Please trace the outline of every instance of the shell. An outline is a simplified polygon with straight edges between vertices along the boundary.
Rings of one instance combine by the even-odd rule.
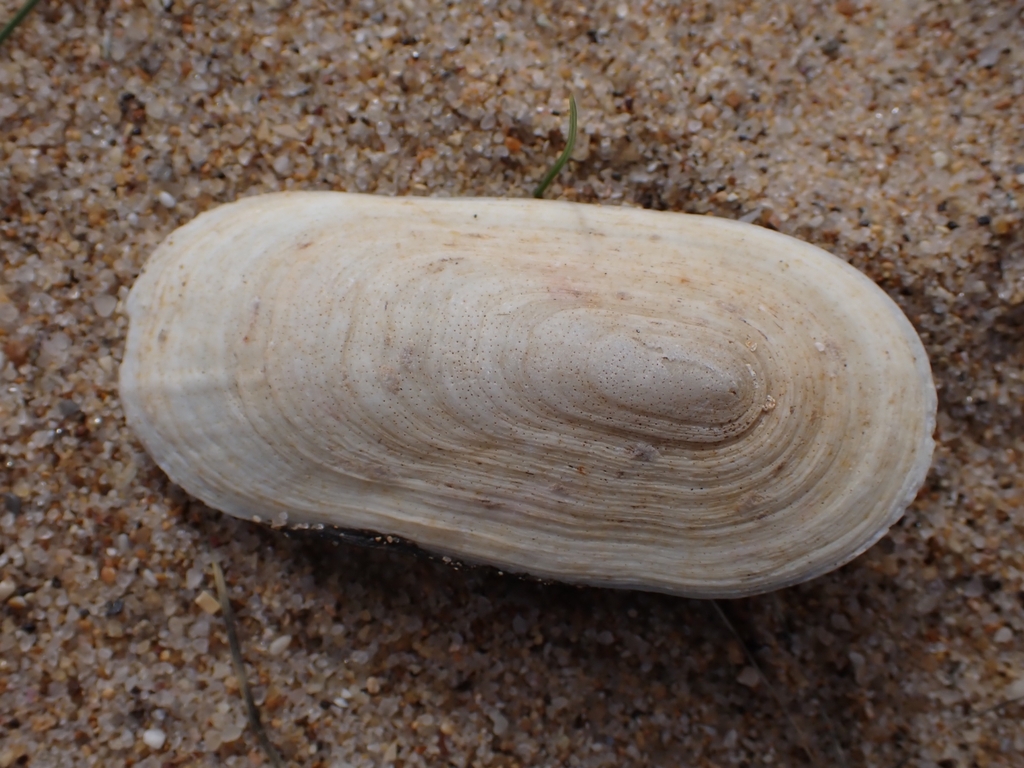
[[[262,522],[330,526],[395,535],[436,553],[561,581],[707,597],[748,595],[802,582],[846,563],[879,539],[913,499],[930,466],[936,397],[926,354],[910,323],[892,301],[864,275],[819,248],[764,229],[717,218],[530,200],[388,198],[323,192],[264,195],[216,208],[171,234],[152,256],[127,299],[130,327],[121,373],[121,394],[128,422],[168,477],[213,508]]]

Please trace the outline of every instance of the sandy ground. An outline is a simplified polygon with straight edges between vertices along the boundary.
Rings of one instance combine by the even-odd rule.
[[[0,766],[257,766],[265,763],[246,724],[219,614],[208,614],[212,557],[225,566],[256,694],[273,741],[295,766],[787,766],[816,765],[940,768],[1024,765],[1024,705],[1005,701],[1024,696],[1024,380],[1024,19],[1018,2],[625,2],[246,2],[45,0],[0,51],[0,494]],[[570,91],[581,105],[581,144],[549,197],[705,213],[760,223],[823,246],[866,272],[903,307],[926,343],[940,391],[938,446],[928,483],[902,521],[867,555],[814,583],[722,606],[765,670],[794,727],[709,602],[533,583],[402,555],[301,541],[211,512],[169,484],[125,426],[116,388],[126,326],[122,300],[156,242],[200,211],[244,195],[279,189],[337,189],[385,194],[523,196],[561,149]]]

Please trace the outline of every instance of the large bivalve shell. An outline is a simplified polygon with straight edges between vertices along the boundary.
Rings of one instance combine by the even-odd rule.
[[[529,200],[386,198],[333,193],[286,193],[250,198],[203,214],[168,237],[151,258],[129,296],[130,329],[121,374],[121,393],[128,422],[168,477],[210,506],[240,517],[392,534],[437,553],[562,581],[709,597],[747,595],[805,581],[851,560],[883,535],[914,497],[930,466],[936,399],[926,355],[911,325],[895,304],[863,274],[814,246],[764,229],[716,218]]]

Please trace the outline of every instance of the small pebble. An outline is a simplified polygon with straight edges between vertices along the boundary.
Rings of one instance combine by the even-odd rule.
[[[269,654],[275,656],[280,655],[290,646],[293,636],[285,634],[278,637],[271,643],[268,649]]]
[[[9,579],[3,579],[0,583],[0,602],[5,602],[13,595],[17,588],[15,583]]]
[[[166,739],[166,734],[163,730],[152,728],[143,732],[142,737],[143,743],[152,750],[159,750],[164,746]]]
[[[27,607],[28,603],[24,596],[18,595],[14,595],[8,599],[7,604],[10,607],[21,611]]]
[[[177,201],[172,195],[165,191],[161,191],[158,195],[158,200],[160,204],[167,208],[173,208],[177,205]]]
[[[1002,50],[1001,45],[990,45],[983,49],[977,56],[976,62],[979,67],[986,68],[991,68],[998,63]]]
[[[1002,695],[1003,700],[1008,701],[1024,698],[1024,676],[1021,676],[1005,688]]]
[[[188,590],[196,589],[203,581],[204,576],[203,571],[200,567],[194,567],[189,569],[186,573],[185,585]]]
[[[58,410],[63,418],[69,418],[76,415],[81,412],[80,406],[75,401],[67,399],[63,399],[58,402]]]
[[[1017,218],[1011,214],[1002,214],[992,219],[991,224],[991,228],[994,233],[998,235],[1003,236],[1010,234],[1015,229],[1017,222]]]
[[[743,685],[751,688],[755,687],[760,683],[761,679],[760,673],[752,666],[745,666],[737,678],[737,682]]]
[[[495,710],[489,714],[492,721],[493,727],[493,733],[497,736],[502,736],[507,732],[509,725],[508,719],[499,711]]]
[[[108,294],[103,294],[93,299],[93,307],[99,317],[104,318],[109,317],[113,312],[117,304],[117,298]]]
[[[219,612],[221,607],[219,601],[212,595],[208,592],[204,590],[197,597],[194,602],[200,608],[208,614],[213,615]],[[271,652],[274,653],[273,649],[274,645],[272,643]],[[275,643],[281,640],[279,637]]]
[[[12,493],[4,493],[3,496],[4,509],[8,512],[14,515],[19,515],[22,510],[22,500],[16,495]]]
[[[274,160],[272,164],[273,169],[279,176],[286,177],[290,174],[292,166],[291,161],[287,155],[281,155]]]
[[[856,14],[858,10],[858,4],[853,0],[839,0],[835,7],[837,12],[847,17],[850,17]]]

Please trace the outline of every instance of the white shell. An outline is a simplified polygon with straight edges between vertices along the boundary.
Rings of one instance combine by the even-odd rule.
[[[900,309],[864,275],[816,247],[761,228],[715,218],[531,200],[389,198],[330,193],[284,193],[251,198],[207,212],[169,236],[152,257],[129,296],[130,329],[120,378],[126,418],[156,461],[174,481],[215,509],[267,522],[314,523],[395,535],[438,553],[564,581],[710,597],[753,594],[804,581],[847,562],[880,538],[914,497],[930,466],[936,397],[924,348]]]

